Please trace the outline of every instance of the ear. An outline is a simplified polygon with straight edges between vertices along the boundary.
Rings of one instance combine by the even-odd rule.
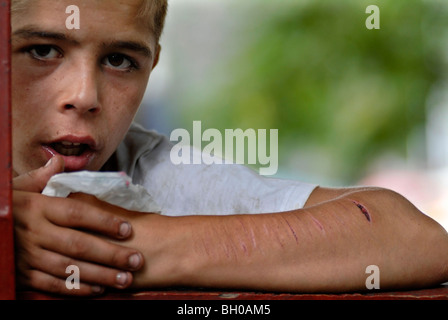
[[[154,57],[154,60],[153,64],[152,69],[154,69],[158,63],[161,50],[161,46],[162,45],[158,44],[157,43],[156,50]]]

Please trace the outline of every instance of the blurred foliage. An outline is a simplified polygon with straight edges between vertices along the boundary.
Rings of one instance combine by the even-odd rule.
[[[441,78],[446,70],[444,63],[445,30],[448,26],[447,1],[396,0],[374,1],[351,0],[277,1],[246,0],[233,3],[236,18],[244,19],[244,27],[237,36],[240,50],[229,60],[218,63],[210,72],[210,78],[200,87],[182,96],[182,104],[188,106],[180,116],[184,127],[191,126],[192,120],[202,120],[203,127],[228,128],[279,129],[279,165],[288,170],[308,171],[309,176],[324,175],[327,182],[352,183],[360,178],[373,160],[386,153],[393,153],[405,158],[409,156],[409,139],[424,133],[427,96],[433,84]],[[380,30],[368,30],[365,26],[366,6],[376,4],[380,9]],[[424,145],[414,147],[424,159]]]

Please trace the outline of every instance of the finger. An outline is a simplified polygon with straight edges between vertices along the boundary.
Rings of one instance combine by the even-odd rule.
[[[65,228],[58,228],[61,230],[52,230],[51,235],[53,236],[42,239],[41,247],[48,250],[76,259],[104,265],[122,270],[136,271],[143,266],[143,256],[137,250],[119,245],[93,235],[81,231]]]
[[[55,174],[60,173],[64,171],[64,159],[60,156],[54,156],[49,160],[45,166],[29,172],[25,174],[19,176],[13,179],[13,189],[23,191],[36,192],[40,193],[45,187],[49,179]]]
[[[22,275],[18,275],[17,280],[20,286],[32,288],[37,290],[55,294],[75,296],[92,296],[102,294],[104,291],[104,287],[93,284],[86,283],[82,282],[79,283],[79,288],[75,288],[71,289],[67,285],[66,279],[62,279],[46,273],[39,270],[29,270],[27,276]]]
[[[73,267],[77,268],[80,282],[98,285],[99,286],[113,287],[119,289],[123,289],[128,287],[132,284],[133,278],[132,273],[103,266],[75,259],[53,252],[42,249],[36,251],[38,258],[28,262],[28,269],[32,268],[62,279],[66,279],[71,275],[72,271],[68,271],[67,267]]]
[[[82,228],[97,233],[109,234],[116,239],[122,239],[131,234],[131,226],[124,219],[79,201],[71,199],[46,197],[41,194],[15,191],[14,200],[20,203],[21,207],[16,216],[16,232],[19,239],[29,239],[20,246],[26,248],[30,244],[50,250],[72,258],[106,265],[113,268],[132,271],[140,269],[144,265],[143,257],[137,250],[121,246],[103,238],[72,228]],[[37,216],[39,212],[45,215],[44,219],[30,219]],[[25,201],[18,201],[22,198],[28,199]],[[35,249],[31,248],[25,255]],[[23,241],[18,241],[19,246]]]
[[[52,210],[46,210],[45,213],[48,220],[57,225],[65,227],[86,229],[87,230],[112,237],[116,239],[124,239],[129,237],[132,233],[132,226],[123,218],[97,206],[91,205],[82,201],[72,199],[60,198],[48,198],[46,199],[52,201]]]
[[[73,193],[68,196],[68,198],[78,200],[82,202],[86,203],[107,212],[111,212],[115,215],[125,218],[129,216],[136,217],[151,214],[147,212],[138,212],[125,209],[122,207],[115,205],[103,200],[101,200],[96,197],[92,195],[80,192],[78,193]]]

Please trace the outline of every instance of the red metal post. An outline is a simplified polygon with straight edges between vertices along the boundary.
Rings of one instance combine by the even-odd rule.
[[[11,140],[11,69],[10,36],[11,31],[10,24],[10,0],[0,0],[0,299],[15,299],[15,281],[13,228],[12,205],[12,183]]]

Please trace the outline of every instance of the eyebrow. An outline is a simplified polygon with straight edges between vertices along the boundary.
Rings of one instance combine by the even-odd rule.
[[[110,42],[103,42],[103,47],[108,47],[120,49],[125,49],[141,53],[143,55],[149,58],[152,58],[152,52],[151,50],[146,44],[134,41],[114,41]]]
[[[63,33],[54,32],[41,30],[36,29],[32,27],[20,29],[11,34],[14,36],[18,36],[25,39],[39,38],[43,38],[56,40],[60,40],[67,41],[77,44],[79,44],[79,42],[74,39],[70,38],[66,35]]]
[[[12,36],[18,36],[25,39],[40,38],[56,40],[62,41],[66,41],[72,43],[76,45],[80,45],[80,42],[70,37],[63,33],[41,30],[34,27],[29,27],[21,29],[14,32]],[[135,41],[125,41],[119,40],[117,41],[103,42],[102,45],[105,48],[111,48],[124,49],[134,51],[139,53],[145,56],[145,57],[152,58],[152,52],[150,48],[145,44],[141,42]]]

